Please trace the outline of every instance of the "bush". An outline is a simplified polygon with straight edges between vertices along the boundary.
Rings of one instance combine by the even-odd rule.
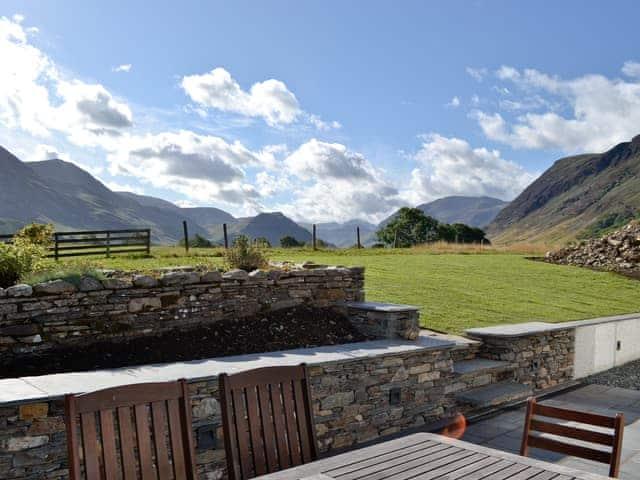
[[[51,224],[41,224],[33,223],[26,226],[19,231],[14,236],[14,240],[21,240],[45,248],[51,245],[54,232],[54,226]]]
[[[189,239],[189,246],[195,248],[210,248],[214,246],[212,242],[198,234],[196,234],[193,238]],[[184,247],[185,245],[184,239],[179,241],[179,246]]]
[[[70,266],[64,266],[61,268],[56,268],[38,271],[22,276],[21,281],[28,284],[33,285],[53,280],[63,280],[73,284],[79,288],[82,276],[87,276],[102,280],[106,278],[104,274],[97,271],[93,265],[87,263]]]
[[[282,248],[286,248],[303,247],[306,243],[302,241],[298,241],[298,240],[291,236],[285,236],[280,239],[280,244]]]
[[[268,239],[264,237],[258,237],[254,239],[254,244],[262,248],[271,248],[272,246]]]
[[[241,269],[250,271],[266,267],[269,262],[261,246],[251,242],[248,236],[244,235],[240,235],[234,239],[231,247],[226,250],[225,255],[225,263],[228,268],[233,269]]]
[[[0,287],[5,288],[15,284],[20,278],[33,272],[38,266],[44,255],[44,249],[40,246],[16,238],[13,244],[0,244]]]

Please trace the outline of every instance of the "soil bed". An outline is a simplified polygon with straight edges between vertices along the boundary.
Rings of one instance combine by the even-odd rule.
[[[234,320],[224,320],[208,326],[203,326],[188,330],[175,330],[154,336],[139,337],[117,342],[99,342],[86,346],[61,349],[53,349],[38,355],[23,357],[10,364],[1,366],[0,378],[7,378],[124,367],[146,364],[196,360],[242,354],[268,352],[288,349],[340,344],[362,341],[369,339],[357,331],[345,316],[332,309],[322,308],[297,307]]]

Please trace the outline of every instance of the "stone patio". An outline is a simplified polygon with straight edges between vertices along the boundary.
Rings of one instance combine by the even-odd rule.
[[[619,412],[625,413],[625,428],[623,440],[621,479],[640,480],[640,391],[600,385],[588,385],[571,391],[553,396],[539,403],[609,415]],[[462,440],[514,453],[519,453],[525,414],[525,408],[521,407],[468,425]],[[607,465],[531,448],[531,457],[579,469],[584,471],[606,475],[608,471]]]

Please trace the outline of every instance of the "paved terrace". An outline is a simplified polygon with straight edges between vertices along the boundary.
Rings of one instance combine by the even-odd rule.
[[[625,414],[625,429],[623,439],[622,464],[620,479],[640,480],[640,391],[597,385],[588,385],[539,402],[544,404],[608,415],[613,415],[619,411]],[[525,408],[521,407],[472,424],[468,426],[462,439],[469,442],[518,454],[523,431]],[[593,473],[607,475],[608,471],[607,465],[531,448],[530,457],[551,462]]]

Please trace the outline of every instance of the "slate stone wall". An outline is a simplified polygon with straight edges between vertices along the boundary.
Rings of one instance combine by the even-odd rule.
[[[563,330],[557,330],[523,336],[508,337],[485,336],[481,339],[483,343],[479,353],[482,357],[516,363],[515,379],[522,383],[531,385],[535,389],[546,389],[568,381],[572,379],[575,353],[575,328]]]
[[[364,301],[364,268],[327,267],[286,271],[257,271],[249,273],[237,270],[222,274],[216,271],[203,273],[191,272],[172,272],[157,278],[141,275],[128,279],[108,279],[100,281],[90,277],[83,278],[79,288],[61,279],[33,286],[19,285],[0,291],[0,363],[14,361],[17,356],[32,354],[58,346],[71,346],[106,340],[117,341],[133,336],[152,335],[178,327],[192,327],[227,319],[237,319],[264,311],[306,304],[324,307],[347,301]]]
[[[351,446],[413,427],[417,427],[450,415],[455,404],[452,394],[446,392],[454,371],[449,349],[442,349],[312,365],[309,369],[317,438],[321,452],[325,452]],[[61,399],[45,402],[0,406],[0,478],[8,480],[46,478],[50,479],[67,478],[66,443],[63,404]],[[194,435],[197,451],[197,464],[200,479],[209,480],[225,478],[225,459],[217,376],[189,384],[192,405]]]

